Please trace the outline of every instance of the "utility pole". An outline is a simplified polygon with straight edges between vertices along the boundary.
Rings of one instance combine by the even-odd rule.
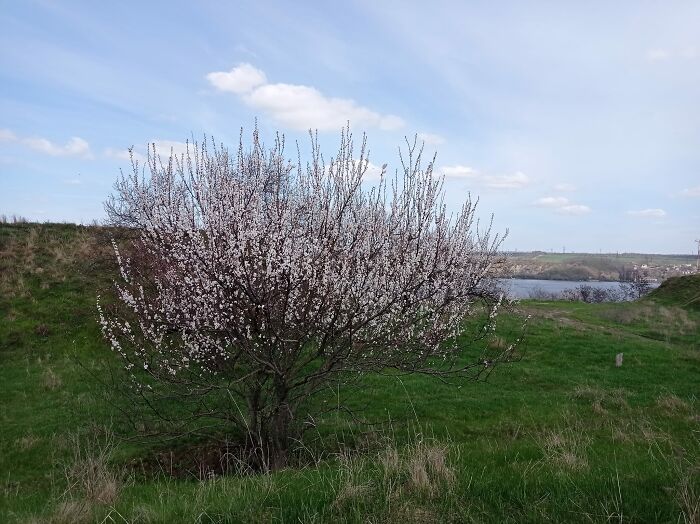
[[[700,239],[695,240],[695,241],[698,245],[698,257],[696,261],[696,272],[700,272]]]

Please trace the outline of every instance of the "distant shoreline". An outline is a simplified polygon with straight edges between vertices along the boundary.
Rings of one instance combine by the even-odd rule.
[[[618,279],[592,279],[570,278],[560,278],[550,277],[535,275],[524,275],[518,274],[508,277],[502,277],[505,279],[532,280],[545,280],[549,281],[572,282],[597,282],[616,283],[625,282]]]

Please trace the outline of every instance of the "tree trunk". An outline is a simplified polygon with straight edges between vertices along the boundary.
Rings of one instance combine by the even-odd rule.
[[[248,438],[253,451],[251,458],[252,466],[263,471],[273,471],[281,469],[287,465],[290,440],[290,429],[293,416],[293,412],[287,401],[288,390],[283,386],[278,385],[275,389],[275,395],[269,400],[275,403],[271,407],[271,412],[265,413],[265,406],[260,406],[260,395],[252,395],[249,399],[249,433]]]

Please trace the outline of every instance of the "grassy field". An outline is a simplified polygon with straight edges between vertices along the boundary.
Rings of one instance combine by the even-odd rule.
[[[269,475],[213,475],[177,464],[177,472],[161,461],[159,470],[144,467],[155,454],[196,462],[207,443],[179,442],[175,448],[124,439],[118,416],[91,373],[111,358],[96,325],[95,296],[109,287],[113,267],[106,243],[108,232],[76,225],[0,225],[0,522],[622,522],[700,522],[700,311],[691,304],[700,289],[699,279],[676,281],[655,299],[623,304],[588,304],[526,301],[502,318],[500,337],[511,335],[523,315],[531,315],[520,362],[497,368],[487,381],[456,386],[421,377],[367,377],[352,399],[378,426],[357,425],[332,412],[319,422],[321,445],[305,442],[295,466]],[[330,443],[329,435],[341,435],[346,447]],[[624,366],[615,368],[615,354],[624,353]]]

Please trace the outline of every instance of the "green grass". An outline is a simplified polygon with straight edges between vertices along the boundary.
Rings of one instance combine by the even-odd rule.
[[[531,315],[520,362],[497,368],[486,382],[451,385],[423,377],[367,376],[347,400],[379,426],[358,425],[334,412],[318,418],[318,432],[308,435],[309,461],[270,475],[233,475],[202,480],[143,474],[129,464],[147,459],[163,446],[111,438],[110,433],[121,428],[118,415],[89,373],[111,358],[96,326],[95,295],[108,288],[113,270],[105,231],[71,225],[0,225],[0,522],[292,522],[698,522],[700,493],[700,310],[679,307],[686,299],[669,290],[636,304],[599,304],[527,301],[502,318],[498,336],[507,337],[516,331],[522,315]],[[352,447],[345,452],[331,442],[334,435]],[[624,353],[624,366],[615,368],[615,354]],[[334,396],[317,400],[332,405]]]

